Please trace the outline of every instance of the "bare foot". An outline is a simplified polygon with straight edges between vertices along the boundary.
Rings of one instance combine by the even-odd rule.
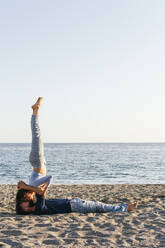
[[[138,202],[133,202],[135,203],[129,203],[127,207],[127,210],[128,212],[136,210],[137,206],[138,206]]]
[[[39,97],[35,104],[31,106],[33,107],[32,108],[33,110],[40,107],[42,100],[43,102],[43,97]]]

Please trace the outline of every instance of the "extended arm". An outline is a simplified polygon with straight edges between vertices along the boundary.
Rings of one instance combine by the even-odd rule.
[[[46,195],[48,188],[49,187],[45,184],[42,188],[42,192],[38,194],[42,195],[45,199],[46,197]]]
[[[40,193],[40,195],[43,191],[43,189],[39,187],[36,187],[28,185],[22,181],[19,181],[17,185],[18,190],[19,189],[23,189],[31,191],[36,193]]]

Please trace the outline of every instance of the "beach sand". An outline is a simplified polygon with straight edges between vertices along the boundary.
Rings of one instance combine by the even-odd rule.
[[[94,213],[86,214],[74,213],[45,216],[20,216],[15,214],[15,201],[16,185],[0,185],[0,247],[22,247],[26,248],[33,247],[74,247],[78,248],[85,247],[95,248],[100,247],[132,247],[150,247],[165,247],[165,185],[123,185],[51,185],[49,189],[47,198],[72,198],[79,197],[83,199],[96,200],[111,204],[126,203],[130,201],[139,201],[140,204],[136,212],[126,213]]]

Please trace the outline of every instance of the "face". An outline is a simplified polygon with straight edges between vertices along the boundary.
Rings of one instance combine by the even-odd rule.
[[[29,212],[29,203],[30,202],[26,201],[24,202],[23,202],[20,204],[21,206],[24,210],[25,211]]]
[[[28,200],[30,201],[23,201],[20,205],[23,209],[24,211],[29,212],[33,212],[35,208],[34,208],[36,204],[33,200]]]

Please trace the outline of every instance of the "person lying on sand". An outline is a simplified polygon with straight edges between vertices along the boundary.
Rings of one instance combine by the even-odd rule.
[[[136,210],[138,203],[134,203],[117,205],[116,206],[102,203],[101,202],[87,201],[77,198],[71,200],[67,199],[55,199],[47,200],[45,199],[47,190],[53,176],[46,176],[46,164],[44,156],[43,147],[43,143],[42,143],[38,117],[40,106],[43,99],[42,97],[39,97],[36,103],[32,107],[33,113],[31,119],[32,141],[32,148],[30,153],[29,160],[33,168],[33,170],[29,180],[29,185],[24,183],[23,181],[18,182],[18,191],[16,197],[16,214],[31,214],[29,213],[37,214],[52,214],[74,212],[80,212],[84,213],[95,212],[106,212],[119,211],[123,212]]]
[[[58,214],[74,212],[85,213],[98,213],[113,212],[117,211],[120,212],[124,212],[136,210],[138,204],[137,202],[128,204],[113,205],[107,204],[100,202],[95,201],[83,200],[79,198],[69,199],[51,199],[47,200],[46,197],[46,193],[48,189],[47,185],[46,184],[41,187],[32,187],[26,184],[22,181],[18,182],[18,187],[22,193],[21,198],[17,197],[17,209],[16,207],[17,214],[33,214],[37,215],[48,214],[48,215],[53,214]],[[28,197],[26,196],[27,192],[29,194]],[[29,199],[30,193],[31,195],[30,199]],[[39,193],[35,193],[33,192],[38,192]]]

